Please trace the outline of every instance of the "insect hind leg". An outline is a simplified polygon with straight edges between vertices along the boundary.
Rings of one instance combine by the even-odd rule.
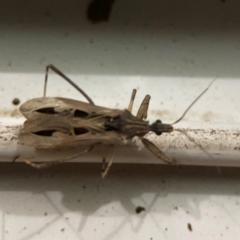
[[[40,169],[51,167],[62,163],[65,162],[70,161],[70,160],[78,157],[93,150],[94,147],[92,145],[91,147],[79,153],[64,159],[60,160],[51,161],[42,163],[35,163],[31,161],[28,159],[26,159],[20,156],[17,158],[19,158],[25,162],[27,164],[35,168]]]
[[[54,65],[50,64],[46,66],[45,81],[44,86],[44,90],[43,97],[47,96],[46,95],[46,90],[47,86],[48,76],[49,69],[52,69],[55,73],[59,75],[69,83],[81,93],[87,100],[90,104],[95,105],[91,98],[77,85],[63,73],[56,67]]]

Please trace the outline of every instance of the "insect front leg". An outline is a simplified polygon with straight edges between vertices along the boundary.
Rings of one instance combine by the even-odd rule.
[[[172,160],[171,160],[156,146],[153,143],[146,139],[142,137],[140,139],[146,148],[149,150],[156,156],[164,162],[168,164],[176,164],[176,162]],[[143,101],[142,102],[137,114],[137,117],[141,119],[146,119],[147,117],[148,110],[149,106],[150,99],[150,95],[146,95]]]
[[[136,94],[137,90],[135,89],[133,89],[130,101],[128,108],[129,112],[132,112],[132,109]]]
[[[39,169],[51,167],[59,164],[65,162],[70,161],[70,160],[78,157],[93,150],[94,147],[92,145],[91,147],[79,153],[69,157],[61,160],[57,160],[43,163],[34,163],[31,161],[20,156],[19,158],[25,162],[27,164],[35,168]]]
[[[170,160],[157,146],[148,140],[144,138],[141,138],[141,140],[146,148],[150,151],[161,160],[167,164],[174,165],[176,165],[176,161],[174,160]]]
[[[54,65],[50,64],[51,65],[47,65],[46,68],[45,80],[44,87],[44,92],[43,97],[47,96],[46,95],[47,82],[48,78],[48,73],[49,69],[51,69],[56,73],[59,75],[69,83],[81,93],[87,100],[90,104],[95,105],[91,98],[77,85],[63,73],[57,68]]]
[[[148,109],[149,107],[150,97],[151,99],[150,95],[146,95],[141,104],[139,109],[137,113],[137,118],[144,119],[148,118],[147,117]]]

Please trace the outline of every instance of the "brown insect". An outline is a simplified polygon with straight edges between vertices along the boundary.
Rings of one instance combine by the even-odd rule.
[[[53,65],[47,65],[46,70],[44,89],[44,96],[40,98],[31,99],[20,106],[20,111],[27,119],[19,133],[19,138],[20,142],[26,145],[40,149],[54,149],[66,147],[76,147],[80,145],[84,145],[88,146],[85,150],[76,155],[60,160],[43,163],[34,163],[27,159],[21,158],[28,164],[36,168],[43,168],[52,166],[60,163],[65,162],[91,151],[96,144],[104,144],[113,145],[115,148],[136,136],[140,138],[145,147],[165,163],[169,164],[173,164],[176,162],[171,160],[151,142],[143,137],[150,131],[160,135],[164,132],[168,133],[173,131],[173,125],[182,120],[182,119],[193,105],[209,88],[213,81],[209,85],[193,102],[179,119],[172,124],[165,124],[158,120],[151,124],[146,120],[150,98],[150,95],[146,95],[138,111],[136,116],[132,115],[132,109],[136,93],[135,89],[133,90],[128,109],[120,110],[107,108],[95,105],[91,98],[79,87],[71,80]],[[67,98],[53,97],[46,97],[46,91],[49,69],[51,69],[56,73],[62,77],[80,92],[86,99],[88,103]],[[114,154],[113,154],[106,168],[104,162],[102,175],[103,179],[107,175],[113,160]]]

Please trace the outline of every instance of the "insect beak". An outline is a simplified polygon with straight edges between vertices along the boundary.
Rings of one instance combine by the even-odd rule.
[[[173,129],[172,125],[168,124],[165,124],[163,123],[159,120],[158,120],[149,126],[149,130],[156,133],[157,135],[161,135],[164,132],[172,132],[173,130]]]

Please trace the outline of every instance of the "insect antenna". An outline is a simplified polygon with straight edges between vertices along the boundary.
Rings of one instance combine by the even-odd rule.
[[[187,113],[196,102],[206,93],[212,84],[217,78],[217,77],[213,79],[205,90],[194,100],[184,112],[180,118],[178,119],[173,123],[170,125],[173,125],[179,122],[184,118]]]
[[[213,79],[205,90],[194,100],[184,112],[180,118],[170,125],[173,125],[181,121],[185,116],[192,106],[206,93],[211,86],[213,82],[217,79],[217,77]],[[178,129],[174,129],[174,131],[177,131],[182,133],[183,134],[191,141],[197,146],[205,153],[210,157],[212,156],[203,148],[201,144],[198,144],[191,136],[190,137],[186,131]]]

